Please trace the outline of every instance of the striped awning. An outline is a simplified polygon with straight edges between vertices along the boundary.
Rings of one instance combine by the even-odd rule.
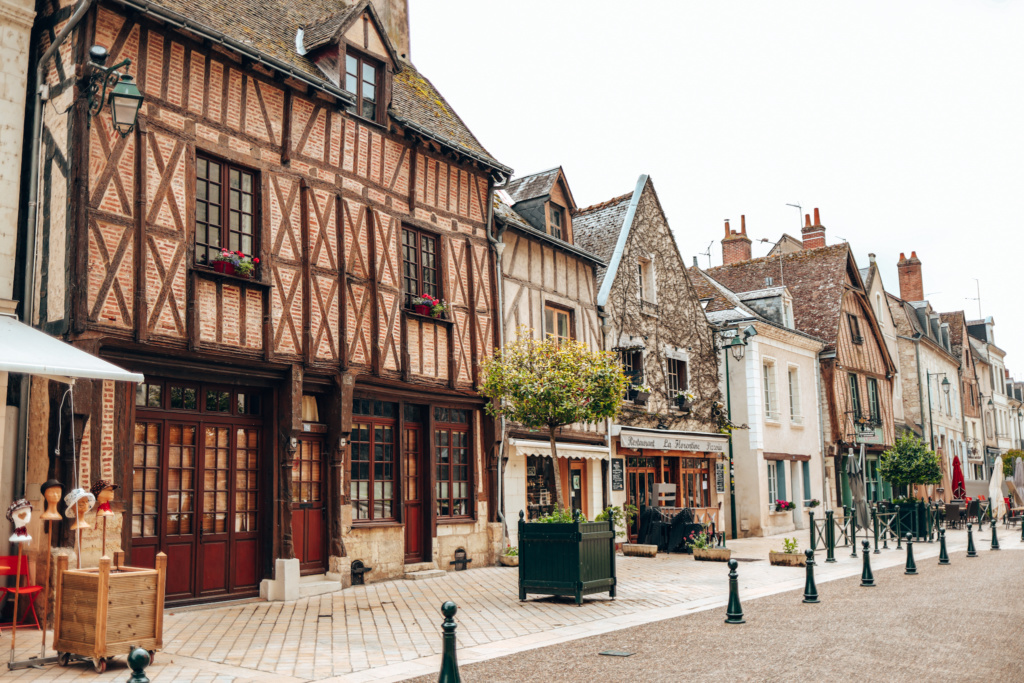
[[[608,446],[587,444],[556,442],[557,457],[602,460],[610,459],[610,450]],[[552,457],[550,442],[546,441],[510,438],[508,444],[515,447],[519,454],[526,455]]]

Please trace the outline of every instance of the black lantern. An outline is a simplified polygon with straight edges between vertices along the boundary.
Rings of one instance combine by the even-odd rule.
[[[733,357],[737,362],[743,359],[745,352],[746,343],[738,333],[732,340],[729,347]]]
[[[120,133],[122,137],[126,137],[135,127],[139,110],[142,104],[143,96],[131,76],[125,73],[120,75],[120,79],[113,89],[109,97],[111,113],[115,129]]]
[[[944,378],[941,383],[942,389],[947,396],[950,391],[951,384],[948,379],[949,378]]]
[[[117,71],[123,67],[128,68],[131,64],[131,59],[126,59],[110,67],[105,66],[108,55],[106,48],[94,45],[90,50],[90,61],[88,65],[91,75],[88,93],[89,116],[96,116],[109,101],[113,125],[122,138],[128,136],[135,127],[139,110],[144,99],[131,75]]]

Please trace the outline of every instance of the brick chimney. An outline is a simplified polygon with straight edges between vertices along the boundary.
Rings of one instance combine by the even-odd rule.
[[[402,59],[409,60],[410,42],[408,0],[373,0],[373,4],[396,51]]]
[[[820,223],[819,209],[815,207],[813,224],[812,226],[810,214],[805,214],[805,224],[802,230],[802,239],[804,249],[812,249],[822,247],[826,245],[825,238],[825,227]]]
[[[725,235],[722,241],[723,264],[726,265],[751,259],[751,240],[747,237],[745,227],[745,214],[741,218],[741,227],[740,232],[731,231],[728,218],[725,222]]]
[[[903,300],[910,302],[924,301],[922,270],[921,262],[913,250],[909,259],[901,251],[899,260],[897,264],[900,290],[900,295]]]

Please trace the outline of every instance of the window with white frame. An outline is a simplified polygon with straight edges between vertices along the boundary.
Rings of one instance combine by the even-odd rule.
[[[788,328],[794,328],[795,324],[794,321],[792,301],[789,297],[783,297],[783,325]]]
[[[798,367],[791,364],[788,368],[788,387],[791,423],[799,425],[803,424],[803,420],[801,404]]]
[[[769,505],[773,506],[779,498],[777,471],[776,467],[777,463],[774,461],[767,462],[768,482],[768,491]]]
[[[766,359],[763,364],[763,385],[765,409],[765,416],[766,420],[778,422],[780,419],[780,409],[778,403],[775,372],[775,365],[774,361]]]

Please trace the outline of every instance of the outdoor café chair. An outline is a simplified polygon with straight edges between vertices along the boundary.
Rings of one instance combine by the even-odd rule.
[[[944,518],[947,527],[957,528],[961,522],[961,514],[960,505],[953,503],[946,503],[945,508]]]

